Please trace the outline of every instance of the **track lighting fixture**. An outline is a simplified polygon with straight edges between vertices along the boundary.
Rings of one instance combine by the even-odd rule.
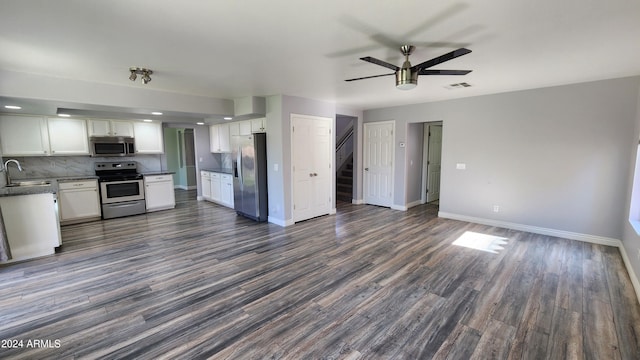
[[[130,67],[129,72],[130,70],[130,73],[129,80],[134,81],[137,79],[137,75],[142,75],[142,80],[143,84],[147,84],[148,83],[152,80],[150,76],[153,72],[152,70],[144,68],[134,67]]]

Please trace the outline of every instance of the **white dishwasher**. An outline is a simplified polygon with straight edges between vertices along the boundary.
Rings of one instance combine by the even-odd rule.
[[[170,174],[164,174],[162,175],[144,175],[145,197],[147,212],[150,212],[175,208],[175,200],[173,176]]]

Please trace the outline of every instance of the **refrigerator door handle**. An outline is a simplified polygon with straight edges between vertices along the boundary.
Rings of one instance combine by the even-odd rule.
[[[237,171],[239,179],[241,185],[243,185],[242,166],[242,145],[238,146],[237,157]]]

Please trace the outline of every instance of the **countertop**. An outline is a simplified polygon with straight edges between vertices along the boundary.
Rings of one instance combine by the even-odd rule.
[[[150,176],[167,175],[172,175],[176,173],[172,171],[159,171],[157,172],[145,172],[141,174],[144,176]]]
[[[9,187],[0,187],[0,197],[7,196],[29,195],[47,193],[57,193],[58,189],[58,182],[65,182],[92,179],[98,179],[98,176],[92,175],[75,175],[73,176],[66,176],[51,178],[40,178],[18,179],[12,179],[16,182],[23,181],[50,181],[50,185],[27,186]]]
[[[218,173],[229,174],[233,174],[233,169],[229,168],[209,168],[207,169],[201,169],[201,171],[215,172]]]

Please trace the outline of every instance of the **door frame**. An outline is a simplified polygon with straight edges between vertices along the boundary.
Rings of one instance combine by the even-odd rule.
[[[428,169],[428,165],[429,135],[429,126],[433,125],[437,125],[441,126],[444,134],[444,126],[443,121],[434,121],[432,122],[424,122],[423,125],[424,126],[423,131],[424,140],[423,143],[423,157],[422,180],[422,185],[421,204],[427,203],[427,191]],[[441,159],[442,157],[442,150],[441,152]]]
[[[395,156],[396,120],[386,120],[388,121],[368,122],[363,124],[363,163],[362,169],[363,189],[363,204],[369,204],[366,197],[367,191],[366,171],[368,156],[367,127],[370,125],[377,125],[392,124],[392,132],[391,136],[392,140],[391,153],[392,162],[391,167],[391,177],[390,181],[391,193],[391,201],[390,208],[394,208],[394,199],[395,193],[394,189],[395,181],[395,164],[396,166]]]

